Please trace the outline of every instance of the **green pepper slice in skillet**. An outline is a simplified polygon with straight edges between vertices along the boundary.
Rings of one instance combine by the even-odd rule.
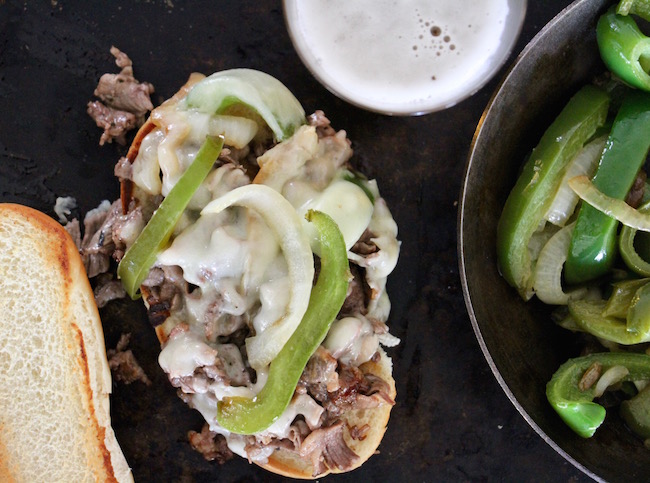
[[[650,0],[621,0],[616,8],[616,13],[620,15],[636,14],[645,19],[650,20]]]
[[[569,312],[578,328],[599,338],[624,345],[631,345],[650,342],[650,284],[647,278],[622,282],[615,285],[614,290],[608,301],[582,299],[569,301],[568,306]]]
[[[625,198],[646,158],[650,144],[650,94],[636,90],[627,92],[615,119],[598,167],[593,179],[594,186],[607,196],[619,199]],[[618,221],[584,202],[579,212],[574,229],[564,270],[565,279],[570,285],[595,279],[609,272],[616,257]]]
[[[580,382],[586,371],[595,363],[600,364],[602,373],[615,366],[621,366],[627,369],[627,373],[622,380],[627,381],[650,380],[650,355],[637,353],[612,352],[593,354],[569,360],[558,369],[547,385],[546,392],[547,398],[550,404],[570,428],[582,437],[587,438],[592,436],[605,419],[606,409],[592,400],[596,397],[595,384],[581,390]]]
[[[646,277],[650,277],[650,239],[650,234],[646,232],[642,232],[628,226],[623,226],[619,235],[619,249],[621,256],[628,268],[639,275]],[[638,208],[639,212],[644,213],[650,213],[650,202],[649,202]]]
[[[597,26],[597,40],[601,57],[608,68],[615,74],[631,86],[650,92],[650,76],[647,72],[650,68],[650,39],[642,33],[634,19],[629,16],[616,14],[616,7],[612,7],[600,17]],[[647,6],[639,4],[638,11],[646,13]],[[631,10],[636,13],[636,9]]]
[[[595,132],[605,122],[609,105],[609,97],[607,93],[589,84],[576,93],[544,134],[532,153],[506,202],[497,227],[497,253],[500,270],[507,282],[518,290],[522,298],[529,299],[532,295],[531,288],[534,261],[530,257],[528,245],[533,235],[540,225],[546,212],[559,185],[567,165]]]
[[[271,362],[267,381],[258,395],[252,399],[239,397],[227,398],[218,404],[218,421],[220,425],[230,431],[240,434],[255,434],[268,428],[282,413],[290,402],[301,375],[309,359],[324,339],[333,321],[340,309],[347,295],[349,268],[346,246],[342,235],[335,222],[325,213],[310,210],[307,214],[307,219],[316,225],[319,235],[321,250],[321,267],[316,284],[312,290],[307,310],[300,324],[276,357]]]

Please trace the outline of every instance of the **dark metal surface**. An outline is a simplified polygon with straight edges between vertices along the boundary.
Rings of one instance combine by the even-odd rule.
[[[357,165],[377,181],[400,227],[403,254],[389,285],[393,308],[390,325],[403,344],[392,351],[399,398],[379,453],[354,473],[330,478],[339,481],[579,481],[588,479],[553,450],[524,421],[496,383],[476,341],[463,301],[456,255],[457,200],[472,134],[498,81],[493,80],[475,96],[446,111],[415,118],[393,118],[362,111],[335,98],[313,79],[294,51],[285,28],[279,1],[203,1],[159,0],[92,2],[81,0],[46,0],[30,2],[0,2],[0,200],[24,203],[51,214],[56,196],[75,196],[81,215],[104,199],[114,199],[119,194],[112,167],[124,150],[114,145],[97,146],[100,133],[84,112],[100,74],[117,71],[108,49],[114,44],[133,58],[136,78],[156,85],[155,104],[174,93],[192,70],[208,74],[224,68],[249,67],[266,71],[285,83],[309,111],[323,108],[336,128],[345,128],[353,142]],[[115,302],[102,310],[107,347],[114,347],[122,332],[132,332],[131,347],[153,382],[152,386],[113,384],[112,413],[116,434],[138,481],[281,481],[239,458],[222,466],[204,461],[187,443],[186,430],[201,428],[201,417],[178,399],[157,365],[158,344],[139,303]],[[529,2],[526,22],[516,49],[517,53],[568,1]],[[490,278],[492,258],[486,256],[476,263]],[[534,379],[522,380],[523,387],[538,391]],[[476,235],[489,241],[489,230]]]
[[[582,0],[575,3],[537,36],[526,49],[495,95],[483,118],[482,127],[475,138],[461,198],[460,232],[460,254],[465,286],[471,305],[470,313],[482,347],[499,382],[523,415],[545,440],[593,477],[610,481],[647,481],[650,477],[650,454],[640,440],[624,427],[615,410],[609,411],[606,421],[593,438],[586,440],[579,437],[563,424],[546,401],[543,388],[563,361],[580,354],[579,340],[551,322],[548,308],[535,300],[525,304],[498,274],[494,247],[497,222],[506,197],[513,185],[524,158],[539,140],[543,132],[575,91],[604,70],[596,45],[595,28],[598,17],[610,3],[606,0]]]

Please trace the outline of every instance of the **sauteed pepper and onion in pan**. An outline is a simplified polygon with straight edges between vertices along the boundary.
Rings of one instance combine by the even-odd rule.
[[[645,169],[650,143],[650,39],[643,33],[644,23],[650,20],[650,1],[623,0],[601,16],[597,25],[598,48],[608,71],[576,92],[545,132],[525,163],[521,173],[504,206],[497,229],[497,255],[501,274],[526,301],[536,295],[542,302],[554,306],[553,319],[563,328],[584,334],[595,341],[581,355],[564,363],[547,383],[546,393],[549,403],[570,428],[583,438],[591,437],[604,420],[611,401],[619,402],[621,416],[630,429],[645,440],[650,439],[650,192]]]

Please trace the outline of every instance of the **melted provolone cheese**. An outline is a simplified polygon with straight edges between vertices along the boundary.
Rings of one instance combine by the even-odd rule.
[[[184,331],[177,333],[169,338],[166,344],[159,355],[159,363],[162,369],[171,377],[178,377],[191,376],[198,367],[205,366],[209,366],[215,364],[217,353],[216,349],[212,348],[207,344],[198,336],[189,331]]]
[[[369,225],[373,212],[373,204],[363,190],[358,186],[348,181],[338,179],[328,186],[323,192],[300,207],[299,212],[306,214],[308,210],[317,210],[328,214],[337,224],[343,236],[347,251],[351,249]],[[313,225],[305,220],[303,215],[304,230],[309,233],[313,252],[319,253],[317,232]]]
[[[358,366],[368,361],[379,348],[379,341],[378,337],[374,332],[372,325],[366,318],[351,317],[347,317],[334,322],[323,344],[324,347],[331,353],[333,357],[346,364]]]
[[[172,377],[192,376],[199,367],[215,364],[218,353],[214,336],[208,342],[206,326],[239,316],[253,329],[252,336],[263,333],[286,312],[290,290],[286,258],[273,232],[255,212],[241,207],[231,207],[220,213],[199,215],[199,211],[209,202],[251,181],[241,168],[228,162],[212,170],[195,195],[174,232],[172,243],[158,255],[157,265],[180,266],[187,282],[195,287],[168,320],[182,321],[190,326],[190,330],[177,332],[163,347],[159,359],[161,367]],[[382,321],[388,318],[390,302],[385,291],[386,276],[395,268],[399,251],[396,225],[373,181],[366,182],[374,197],[374,204],[360,186],[343,179],[345,166],[352,152],[344,131],[320,139],[313,126],[301,126],[291,138],[269,150],[257,160],[261,169],[253,182],[267,184],[283,195],[301,216],[311,208],[330,214],[339,226],[349,251],[368,228],[379,251],[363,256],[349,252],[349,259],[365,268],[366,279],[373,293],[367,317]],[[231,138],[232,146],[243,147],[254,137],[258,127],[255,123],[179,108],[176,102],[168,102],[154,111],[152,117],[157,127],[145,137],[133,167],[135,185],[145,193],[152,195],[167,194],[193,160],[205,135],[222,129],[238,131]],[[397,340],[388,334],[376,335],[368,318],[358,316],[335,321],[324,343],[325,347],[343,363],[358,365],[369,360],[382,342],[388,346]],[[269,366],[258,368],[254,384],[230,386],[226,380],[203,381],[189,397],[193,406],[202,414],[213,430],[225,435],[231,450],[246,457],[244,437],[230,433],[219,426],[216,418],[218,401],[231,396],[254,397],[265,384]],[[302,415],[310,427],[317,427],[324,409],[309,396],[296,395],[283,414],[259,438],[286,438],[296,415]],[[313,230],[305,220],[304,231]]]

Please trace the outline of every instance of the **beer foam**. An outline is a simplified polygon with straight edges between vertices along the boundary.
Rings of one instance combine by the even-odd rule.
[[[373,110],[393,114],[414,114],[446,108],[473,93],[488,81],[506,59],[519,33],[525,12],[525,0],[422,0],[402,1],[380,0],[285,0],[285,11],[291,35],[299,55],[312,72],[328,89],[349,102]]]

